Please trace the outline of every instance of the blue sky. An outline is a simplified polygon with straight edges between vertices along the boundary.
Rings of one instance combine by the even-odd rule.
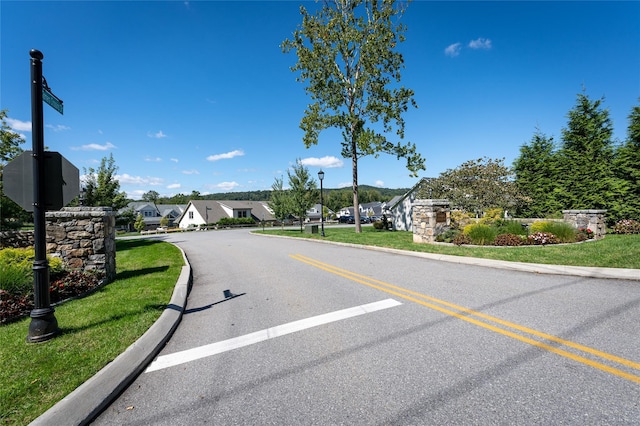
[[[29,51],[34,48],[44,52],[43,72],[53,92],[64,101],[64,116],[44,105],[45,145],[59,152],[81,170],[99,166],[100,159],[113,153],[122,190],[135,199],[153,189],[162,195],[262,190],[269,188],[299,157],[314,175],[323,167],[326,188],[351,186],[351,160],[342,158],[339,131],[322,132],[319,145],[305,149],[299,123],[309,99],[289,68],[296,60],[295,54],[283,54],[278,46],[300,24],[299,4],[314,8],[315,2],[285,1],[0,1],[1,42],[0,108],[9,110],[9,124],[27,139],[24,149],[31,149]],[[425,159],[427,169],[419,175],[432,177],[479,157],[502,158],[510,166],[524,144],[529,142],[537,128],[558,141],[568,113],[582,90],[594,100],[604,96],[613,121],[617,141],[625,140],[629,114],[640,98],[640,2],[550,2],[456,2],[413,1],[402,18],[407,27],[407,41],[399,46],[406,60],[401,83],[414,90],[419,108],[406,112],[406,141],[414,142]],[[359,183],[389,188],[411,188],[418,180],[410,177],[404,161],[384,154],[377,158],[367,157],[359,161]]]

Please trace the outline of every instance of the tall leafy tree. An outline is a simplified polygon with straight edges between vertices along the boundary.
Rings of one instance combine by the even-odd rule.
[[[88,206],[102,206],[111,207],[116,211],[126,206],[127,202],[126,193],[120,191],[120,186],[119,182],[116,178],[116,174],[118,169],[112,154],[108,157],[103,157],[101,161],[100,167],[96,170],[92,168],[85,170],[85,176],[84,180],[85,188],[85,193],[84,204]]]
[[[7,122],[7,110],[0,110],[0,178],[2,177],[4,166],[24,151],[21,146],[25,141],[20,134],[14,132]],[[26,221],[30,220],[30,214],[10,199],[4,195],[3,184],[2,178],[0,181],[0,230],[18,228]]]
[[[614,208],[615,216],[612,220],[627,219],[631,219],[640,220],[640,106],[635,106],[632,110],[629,116],[629,122],[626,142],[616,150],[615,169],[617,177],[622,181],[622,196],[614,201]]]
[[[558,180],[560,195],[565,204],[565,208],[574,209],[606,209],[615,198],[616,183],[612,163],[614,151],[612,138],[613,132],[613,127],[608,110],[603,108],[603,99],[593,100],[583,93],[578,95],[576,105],[569,111],[567,127],[562,130],[562,143],[559,152],[559,169]]]
[[[145,201],[153,203],[155,209],[159,216],[161,214],[158,209],[157,206],[158,201],[160,197],[160,195],[157,191],[153,190],[150,190],[142,195],[142,200]]]
[[[281,220],[282,226],[284,226],[284,222],[291,212],[291,208],[290,195],[288,191],[283,188],[283,177],[279,178],[275,178],[275,181],[272,185],[272,190],[268,204],[269,208],[273,211],[275,217]]]
[[[513,163],[516,185],[523,198],[523,202],[518,209],[518,215],[524,217],[545,217],[561,211],[563,207],[562,201],[557,198],[558,164],[553,137],[547,137],[537,129],[531,141],[520,148],[520,155]]]
[[[428,180],[419,188],[418,196],[422,198],[447,198],[453,206],[480,215],[489,208],[501,208],[506,209],[516,204],[518,195],[513,176],[513,171],[508,167],[504,165],[504,159],[492,159],[486,157],[468,161],[454,169],[449,169],[441,174],[438,178]]]
[[[291,169],[287,171],[289,184],[290,188],[289,193],[290,207],[292,211],[300,220],[300,230],[302,231],[303,224],[307,211],[314,205],[319,196],[315,180],[310,176],[308,168],[303,165],[299,159],[298,159]]]
[[[352,167],[353,202],[356,219],[356,232],[360,232],[358,184],[358,159],[364,156],[386,153],[406,159],[406,165],[412,176],[417,176],[418,171],[425,170],[424,161],[413,143],[403,143],[405,123],[402,117],[410,105],[417,106],[413,98],[414,92],[400,85],[403,56],[396,49],[397,45],[405,40],[404,33],[406,29],[399,21],[404,9],[391,0],[326,0],[313,15],[301,5],[302,24],[295,30],[291,39],[286,39],[281,46],[285,53],[295,50],[298,60],[292,71],[299,72],[298,81],[306,83],[305,90],[313,100],[304,113],[300,126],[304,132],[303,141],[306,147],[317,144],[320,133],[327,128],[338,128],[342,130],[342,156],[351,159]],[[394,133],[395,142],[388,135]]]

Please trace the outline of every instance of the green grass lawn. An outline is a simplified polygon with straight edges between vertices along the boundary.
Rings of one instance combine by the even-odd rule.
[[[32,344],[26,342],[30,318],[0,327],[0,424],[23,425],[30,422],[91,377],[120,354],[143,334],[159,317],[169,301],[184,262],[181,252],[174,246],[163,241],[139,240],[117,241],[117,279],[88,297],[66,303],[55,308],[55,315],[62,332],[60,336],[44,343]]]
[[[361,234],[356,234],[353,227],[335,227],[325,226],[325,237],[315,234],[301,233],[299,228],[273,228],[264,232],[270,234],[315,239],[354,244],[385,247],[420,252],[452,255],[531,263],[584,266],[640,269],[640,235],[622,235],[608,234],[604,239],[597,241],[588,241],[577,244],[539,246],[502,247],[492,246],[458,246],[446,244],[413,244],[411,232],[377,230],[370,226],[363,226]],[[263,233],[262,229],[254,232]]]

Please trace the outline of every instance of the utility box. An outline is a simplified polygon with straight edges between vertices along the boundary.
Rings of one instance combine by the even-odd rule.
[[[306,225],[305,226],[305,233],[310,234],[318,234],[318,225],[314,224],[308,224]]]

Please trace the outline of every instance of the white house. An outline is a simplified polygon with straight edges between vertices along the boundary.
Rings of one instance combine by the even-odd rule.
[[[179,227],[184,229],[192,227],[197,227],[218,222],[223,218],[252,218],[257,222],[263,221],[272,222],[276,220],[266,202],[260,201],[244,201],[224,200],[220,201],[212,200],[191,200],[185,210],[179,218],[177,218],[176,223]]]

